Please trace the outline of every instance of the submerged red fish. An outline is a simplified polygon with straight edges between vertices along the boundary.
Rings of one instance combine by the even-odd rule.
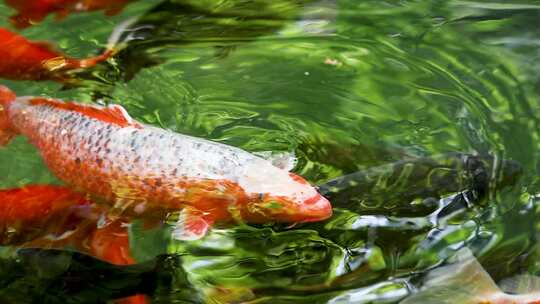
[[[5,3],[9,6],[17,10],[18,14],[10,17],[10,21],[18,28],[24,28],[36,23],[43,21],[49,14],[56,14],[56,19],[61,19],[73,12],[82,12],[104,10],[106,15],[114,15],[120,12],[131,0],[6,0]]]
[[[0,141],[8,142],[11,137],[17,134],[25,135],[39,149],[46,164],[57,177],[77,189],[123,205],[133,205],[137,211],[157,204],[165,208],[182,209],[175,233],[177,239],[195,239],[203,236],[214,222],[244,221],[258,223],[271,221],[291,223],[324,220],[332,215],[331,204],[301,177],[275,166],[269,161],[234,147],[145,125],[133,120],[121,106],[115,105],[106,107],[87,105],[33,97],[17,97],[8,88],[0,87],[0,102],[4,110],[0,114]]]
[[[32,248],[64,249],[71,248],[83,253],[116,265],[130,265],[136,262],[130,252],[128,227],[129,219],[120,218],[108,219],[106,206],[100,205],[91,201],[85,196],[64,187],[48,185],[32,185],[21,188],[0,190],[0,245],[17,245],[21,247]],[[149,303],[145,295],[135,295],[124,299],[113,301],[117,304],[138,304]]]
[[[20,245],[24,243],[24,247],[55,248],[61,249],[66,246],[70,246],[84,253],[117,265],[127,265],[132,264],[136,261],[130,255],[127,229],[129,218],[125,217],[109,218],[109,210],[106,205],[94,203],[84,195],[73,191],[66,187],[50,185],[31,185],[20,188],[0,190],[0,231],[13,230],[9,233],[1,233],[0,238],[0,244],[5,245],[13,244]],[[16,239],[8,235],[19,235]]]
[[[66,72],[72,70],[91,67],[107,59],[113,54],[113,50],[109,48],[102,54],[94,57],[83,59],[77,59],[71,58],[54,49],[50,44],[43,42],[33,42],[28,40],[24,37],[8,30],[0,27],[0,58],[0,77],[3,78],[17,80],[43,80],[47,79],[60,80],[66,79]]]

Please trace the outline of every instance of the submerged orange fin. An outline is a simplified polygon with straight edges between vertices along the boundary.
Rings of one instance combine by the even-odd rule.
[[[103,227],[97,228],[92,234],[90,241],[91,255],[95,257],[116,265],[130,265],[136,263],[135,259],[131,255],[129,241],[129,233],[127,224],[119,220],[116,220]]]
[[[106,107],[80,104],[72,102],[64,102],[56,100],[40,98],[35,98],[28,101],[33,105],[45,105],[63,110],[76,112],[94,119],[109,123],[115,124],[123,127],[132,126],[140,129],[142,126],[131,118],[125,109],[119,105],[110,105]]]
[[[187,207],[180,211],[179,217],[176,223],[175,223],[172,235],[173,238],[179,240],[196,240],[201,238],[205,236],[213,223],[212,219],[205,215],[205,213],[201,211],[191,207]]]
[[[107,42],[106,49],[99,55],[92,57],[84,59],[68,59],[66,67],[67,69],[71,69],[88,68],[107,60],[113,56],[119,51],[126,46],[128,41],[121,41],[123,35],[126,31],[136,20],[136,18],[131,18],[116,26],[112,32]]]
[[[77,69],[88,68],[93,66],[106,60],[115,54],[113,50],[106,50],[106,51],[99,55],[93,57],[82,59],[67,59],[66,62],[65,68],[70,69]]]

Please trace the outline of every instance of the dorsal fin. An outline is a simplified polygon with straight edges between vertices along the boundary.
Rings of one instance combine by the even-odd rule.
[[[56,100],[41,98],[35,98],[28,101],[32,105],[45,105],[53,107],[57,109],[76,112],[91,118],[105,122],[115,124],[124,127],[131,126],[141,128],[142,126],[131,118],[124,108],[119,105],[110,105],[106,107],[91,105],[85,105],[72,102],[64,102]]]
[[[269,161],[276,167],[287,171],[291,171],[297,165],[298,161],[294,152],[293,151],[289,152],[277,151],[278,152],[272,151],[256,151],[258,152],[253,152],[253,154]]]

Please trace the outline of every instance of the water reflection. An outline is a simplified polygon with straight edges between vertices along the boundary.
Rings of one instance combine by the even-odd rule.
[[[292,39],[291,35],[280,35],[278,32],[296,24],[301,34],[316,37],[329,33],[328,23],[335,17],[334,4],[330,2],[317,2],[317,6],[310,8],[311,0],[283,0],[273,3],[262,1],[229,1],[225,2],[207,1],[168,1],[160,3],[140,17],[136,18],[125,31],[122,40],[127,45],[117,57],[120,68],[115,70],[123,80],[131,80],[140,69],[161,63],[167,60],[180,61],[195,61],[198,53],[188,50],[194,48],[203,49],[217,60],[226,57],[239,46],[261,39]]]
[[[0,293],[0,299],[5,303],[103,303],[113,300],[117,303],[148,303],[142,298],[137,299],[132,295],[143,294],[166,301],[177,301],[181,300],[187,303],[201,303],[182,270],[180,257],[172,255],[168,256],[159,256],[152,260],[130,266],[123,266],[113,265],[76,252],[62,251],[50,249],[21,249],[7,258],[0,259],[0,263],[4,271]]]

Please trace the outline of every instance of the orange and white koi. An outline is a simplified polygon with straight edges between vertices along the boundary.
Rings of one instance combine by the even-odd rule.
[[[82,12],[104,10],[106,15],[110,16],[119,13],[132,0],[6,0],[5,4],[17,10],[18,14],[10,17],[10,20],[15,27],[20,28],[24,28],[43,21],[49,14],[56,14],[56,20],[62,19],[73,12]]]
[[[540,277],[526,274],[524,275],[519,275],[503,280],[497,285],[476,259],[469,249],[465,248],[458,251],[454,257],[456,261],[443,267],[436,268],[428,273],[420,290],[399,303],[402,304],[414,304],[418,303],[427,304],[540,304]]]
[[[123,23],[112,32],[106,50],[101,54],[94,57],[83,59],[76,59],[69,57],[54,49],[52,45],[46,42],[36,42],[28,40],[24,37],[16,33],[0,27],[0,70],[0,78],[16,80],[53,80],[64,81],[68,78],[66,73],[72,70],[89,68],[110,58],[117,50],[116,42],[123,28],[128,23]]]
[[[145,125],[133,120],[120,105],[112,105],[105,107],[33,97],[18,97],[6,87],[0,87],[0,100],[3,110],[0,114],[0,141],[6,143],[16,134],[23,134],[37,147],[50,170],[59,178],[74,188],[120,204],[136,204],[135,210],[144,210],[145,206],[159,204],[165,208],[182,209],[174,236],[179,239],[194,239],[202,237],[214,222],[243,221],[257,223],[272,221],[291,223],[323,220],[331,216],[332,210],[329,201],[319,194],[315,188],[299,176],[277,167],[269,161],[238,148]]]

